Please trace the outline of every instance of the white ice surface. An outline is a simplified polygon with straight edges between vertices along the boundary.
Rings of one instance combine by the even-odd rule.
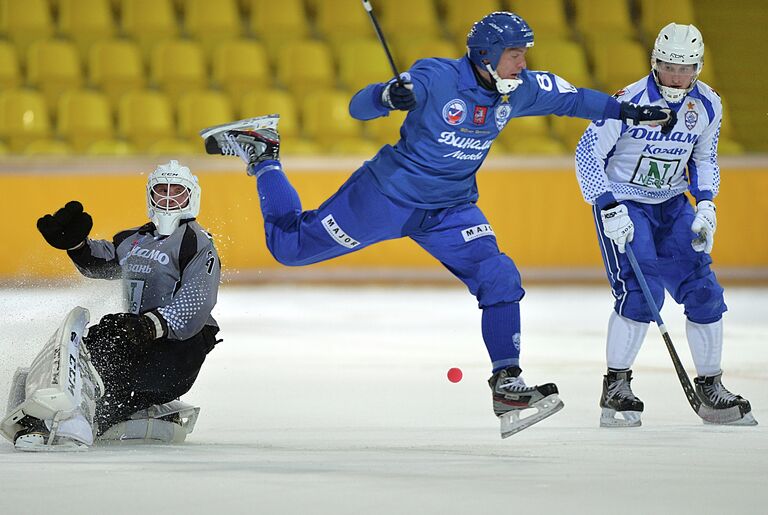
[[[562,412],[506,440],[500,440],[490,401],[488,358],[480,336],[480,313],[473,298],[462,289],[270,287],[223,287],[215,312],[224,341],[210,354],[194,387],[183,399],[203,407],[196,428],[185,444],[177,446],[97,447],[81,454],[31,454],[15,452],[9,443],[0,439],[0,514],[139,513],[225,514],[533,514],[768,513],[768,289],[726,289],[724,384],[750,400],[760,427],[704,426],[687,404],[658,331],[652,327],[635,365],[634,390],[646,403],[641,429],[600,429],[598,401],[604,367],[604,336],[612,301],[608,288],[529,288],[523,303],[523,372],[529,384],[556,381],[566,406]],[[0,403],[4,404],[14,368],[28,364],[67,311],[77,303],[92,310],[92,322],[118,305],[111,289],[90,282],[65,289],[0,289]],[[681,309],[669,300],[662,314],[681,357],[693,376]],[[446,380],[446,370],[460,366],[465,378],[455,385]]]

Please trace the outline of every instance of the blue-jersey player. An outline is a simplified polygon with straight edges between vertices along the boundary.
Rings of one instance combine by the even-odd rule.
[[[248,165],[248,174],[256,176],[269,251],[285,265],[306,265],[340,256],[384,240],[409,237],[438,260],[468,287],[482,310],[482,335],[492,362],[491,386],[495,414],[501,419],[502,437],[507,437],[555,413],[563,406],[554,383],[527,387],[520,374],[520,301],[524,294],[519,273],[512,259],[500,251],[492,227],[476,204],[478,193],[475,177],[497,135],[512,117],[553,114],[593,119],[621,119],[634,125],[668,124],[675,119],[670,109],[624,103],[597,91],[575,87],[553,73],[526,70],[525,53],[534,44],[534,32],[524,20],[512,12],[494,12],[475,23],[467,37],[468,54],[458,59],[423,58],[398,79],[370,85],[355,94],[350,103],[351,116],[364,121],[387,115],[393,110],[409,111],[401,129],[401,138],[394,146],[386,145],[370,160],[365,162],[332,197],[315,210],[304,211],[278,160],[279,139],[269,117],[235,122],[201,131],[208,152],[240,156]],[[520,412],[535,407],[534,413],[520,419]]]

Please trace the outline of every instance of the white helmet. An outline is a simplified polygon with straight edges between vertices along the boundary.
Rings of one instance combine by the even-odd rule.
[[[683,25],[670,23],[661,30],[655,42],[651,58],[651,64],[655,81],[663,97],[669,102],[680,102],[694,86],[703,66],[704,47],[703,38],[699,30],[693,25]],[[657,65],[659,61],[682,65],[695,65],[696,68],[690,84],[687,88],[682,89],[663,86],[659,79]]]
[[[171,235],[178,227],[181,220],[195,217],[199,214],[201,192],[197,177],[193,175],[188,167],[181,165],[176,160],[172,160],[168,163],[159,165],[150,175],[147,184],[147,199],[148,215],[161,235]],[[181,185],[184,189],[176,192],[172,191],[171,185]]]

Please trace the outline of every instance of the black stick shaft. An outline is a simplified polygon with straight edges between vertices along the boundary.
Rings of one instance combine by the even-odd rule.
[[[376,17],[373,12],[373,9],[370,0],[362,0],[362,3],[371,20],[378,38],[382,45],[390,65],[398,84],[402,86],[402,81],[399,73],[384,36]]]

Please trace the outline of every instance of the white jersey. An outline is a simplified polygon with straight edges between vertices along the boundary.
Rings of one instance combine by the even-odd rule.
[[[660,127],[640,126],[629,126],[618,120],[595,121],[587,128],[576,148],[576,170],[583,196],[587,202],[602,207],[614,201],[629,200],[652,204],[661,203],[688,190],[699,200],[710,200],[717,195],[719,187],[719,167],[717,157],[717,146],[722,116],[722,105],[718,94],[706,84],[698,81],[679,106],[677,123],[670,134],[662,135]],[[617,100],[668,107],[660,93],[653,77],[649,75],[616,94]]]

